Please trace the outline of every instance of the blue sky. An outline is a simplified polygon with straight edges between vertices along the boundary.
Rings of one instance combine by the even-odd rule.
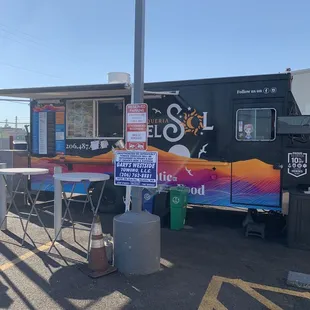
[[[146,0],[146,26],[145,81],[155,81],[283,72],[289,66],[292,70],[310,68],[310,27],[309,20],[310,2],[305,0],[259,0],[219,0],[215,1],[201,0]],[[133,73],[134,0],[55,0],[51,1],[31,0],[0,0],[0,88],[6,88],[103,83],[107,82],[107,72],[118,71]],[[30,117],[27,105],[0,102],[0,122],[7,118],[12,121],[16,115],[22,120]]]

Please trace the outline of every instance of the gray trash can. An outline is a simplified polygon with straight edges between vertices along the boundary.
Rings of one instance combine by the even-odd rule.
[[[292,248],[296,248],[306,250],[310,250],[310,194],[305,194],[303,191],[295,189],[297,190],[290,191],[289,200],[289,210],[287,220],[287,242],[288,246]]]

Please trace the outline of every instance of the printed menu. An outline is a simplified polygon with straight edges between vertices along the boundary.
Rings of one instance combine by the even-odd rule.
[[[31,128],[32,142],[32,153],[41,155],[54,154],[65,154],[65,108],[64,104],[44,104],[32,103],[32,124]]]
[[[93,136],[94,115],[93,114],[93,101],[77,101],[75,102],[67,102],[67,110],[66,112],[68,116],[67,120],[68,124],[68,138],[92,138]]]

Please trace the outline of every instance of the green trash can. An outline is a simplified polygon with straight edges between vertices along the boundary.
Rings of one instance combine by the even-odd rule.
[[[187,203],[188,199],[189,188],[188,188],[184,186],[178,186],[176,187],[171,187],[170,190],[170,229],[175,230],[180,230],[185,227],[184,226],[186,217]]]

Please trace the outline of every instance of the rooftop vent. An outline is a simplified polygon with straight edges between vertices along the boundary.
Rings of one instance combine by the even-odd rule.
[[[129,74],[125,72],[109,72],[108,75],[108,83],[111,84],[115,83],[118,84],[127,83],[125,84],[130,84],[130,74]]]

